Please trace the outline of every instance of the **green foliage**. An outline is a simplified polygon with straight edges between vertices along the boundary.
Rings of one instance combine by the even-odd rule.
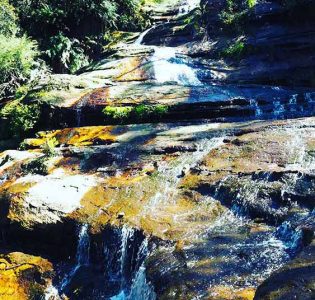
[[[242,57],[245,53],[246,48],[244,42],[240,41],[236,41],[236,42],[230,45],[224,50],[222,51],[221,55],[225,58],[231,58],[236,59],[238,60],[242,58]]]
[[[20,37],[7,37],[3,35],[0,35],[0,45],[1,43],[0,52],[0,97],[8,93],[12,93],[19,86],[21,82],[24,82],[30,78],[32,72],[38,65],[36,62],[36,58],[39,54],[36,43],[24,36],[19,38]]]
[[[226,3],[226,7],[221,13],[219,17],[220,17],[222,23],[227,30],[240,32],[244,31],[244,27],[253,7],[256,5],[257,0],[245,0],[247,1],[239,0],[227,0]]]
[[[137,118],[141,120],[146,118],[148,117],[159,118],[164,115],[168,112],[168,107],[163,105],[146,105],[142,104],[135,107],[134,112]]]
[[[10,125],[8,129],[10,131],[11,135],[17,137],[21,137],[25,135],[29,131],[34,128],[39,119],[40,115],[40,109],[38,103],[28,104],[24,104],[19,101],[13,101],[6,105],[0,112],[0,117],[3,118],[8,119]]]
[[[109,32],[116,30],[137,30],[143,27],[146,22],[140,9],[141,0],[31,0],[11,0],[11,3],[16,7],[21,23],[21,27],[30,35],[38,41],[42,50],[47,54],[47,58],[56,72],[74,72],[87,63],[87,54],[91,59],[100,55],[104,41],[104,37]]]
[[[88,57],[84,54],[84,50],[81,48],[80,43],[77,39],[71,39],[65,36],[61,33],[57,34],[59,35],[54,36],[49,39],[49,47],[46,52],[52,64],[56,65],[59,63],[59,67],[60,71],[64,72],[69,71],[70,73],[74,73],[84,66],[88,65],[89,61]]]
[[[121,121],[125,120],[129,118],[133,109],[132,107],[114,107],[108,106],[103,109],[104,116],[110,119]]]
[[[59,144],[56,138],[54,137],[50,139],[46,139],[45,143],[41,146],[41,147],[43,151],[48,157],[53,156],[56,154],[55,147]]]
[[[9,36],[13,36],[17,33],[18,29],[17,22],[17,17],[15,13],[14,6],[10,5],[8,0],[0,0],[0,34],[9,37]]]
[[[251,8],[255,6],[257,2],[257,0],[247,0],[247,4],[249,8]]]
[[[149,105],[141,104],[134,107],[129,106],[125,107],[114,107],[108,106],[104,108],[103,112],[107,120],[112,121],[110,120],[117,121],[120,123],[126,122],[128,120],[141,121],[149,119],[154,120],[158,120],[168,112],[168,107],[163,105]]]

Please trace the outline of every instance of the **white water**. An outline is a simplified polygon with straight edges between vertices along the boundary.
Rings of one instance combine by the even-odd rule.
[[[60,289],[61,291],[65,289],[71,281],[73,277],[81,266],[85,266],[89,264],[89,258],[90,240],[88,232],[88,226],[89,225],[85,224],[81,226],[79,233],[78,240],[78,244],[76,256],[76,263],[75,265],[70,272],[70,273],[65,276],[60,285]]]
[[[182,155],[177,159],[171,163],[166,162],[158,167],[159,174],[157,179],[159,183],[158,190],[154,196],[149,200],[146,206],[143,211],[143,214],[149,210],[153,210],[164,203],[173,203],[178,192],[177,187],[181,179],[182,174],[197,165],[199,161],[203,158],[212,150],[218,147],[223,143],[224,137],[216,137],[211,139],[203,140],[197,144],[197,150],[192,153],[186,153]]]
[[[184,62],[183,59],[176,57],[176,48],[168,47],[155,47],[155,52],[151,59],[153,66],[156,81],[159,83],[171,82],[175,82],[180,85],[195,86],[202,85],[197,76],[196,71]]]
[[[128,297],[129,300],[154,300],[156,299],[156,295],[153,290],[151,286],[148,283],[146,277],[146,270],[144,264],[142,264],[138,270],[136,274],[132,283],[131,290]]]
[[[134,43],[134,45],[141,45],[143,41],[143,40],[147,33],[148,33],[156,27],[157,26],[152,26],[154,27],[151,27],[146,30],[140,34],[140,35]]]
[[[172,47],[159,47],[155,46],[154,49],[155,51],[151,59],[155,76],[155,80],[159,83],[171,82],[175,82],[180,85],[195,86],[203,85],[198,78],[195,70],[186,63],[182,58],[177,58],[176,53],[177,49]],[[186,14],[199,5],[200,0],[187,0],[181,5],[179,9],[179,15]],[[144,31],[138,38],[133,45],[141,45],[145,36],[152,30],[157,26],[155,24],[154,26]]]
[[[45,300],[59,300],[61,299],[59,293],[58,289],[52,285],[51,285],[45,290],[44,299]]]
[[[182,15],[187,14],[191,11],[196,8],[200,5],[200,0],[185,0],[183,4],[179,7],[179,14]]]
[[[121,256],[120,260],[121,268],[121,291],[116,295],[111,297],[110,300],[155,300],[156,296],[151,285],[147,282],[146,275],[146,271],[143,261],[140,265],[140,263],[148,254],[148,240],[144,239],[139,248],[136,258],[136,271],[132,280],[131,287],[127,287],[124,279],[124,275],[127,255],[128,246],[128,242],[133,240],[134,234],[134,230],[125,225],[122,230],[121,239]]]
[[[128,242],[133,239],[134,235],[134,229],[131,228],[126,225],[124,225],[122,229],[121,236],[121,245],[120,250],[121,254],[120,259],[120,267],[121,283],[121,287],[124,288],[125,282],[124,278],[126,261],[128,248]]]
[[[71,281],[73,277],[81,266],[88,265],[89,263],[89,255],[90,241],[88,231],[88,224],[83,224],[80,229],[78,236],[78,244],[76,256],[76,263],[69,273],[62,280],[59,289],[52,285],[49,285],[45,292],[44,296],[44,300],[57,300],[61,299],[60,294],[68,285]]]

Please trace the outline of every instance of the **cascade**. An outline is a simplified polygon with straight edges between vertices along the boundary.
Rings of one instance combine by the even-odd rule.
[[[132,242],[134,235],[134,230],[126,225],[124,225],[122,229],[121,234],[120,259],[120,268],[121,284],[121,288],[124,288],[125,284],[126,260],[127,258],[127,252],[129,248],[130,244],[128,243]]]
[[[134,43],[134,45],[138,45],[138,46],[142,44],[144,37],[152,30],[157,26],[155,25],[142,32]]]
[[[128,251],[132,251],[134,246],[134,233],[135,233],[133,229],[125,225],[122,229],[121,236],[120,262],[121,270],[121,289],[118,294],[111,297],[110,300],[155,300],[156,296],[151,285],[147,282],[146,275],[146,271],[144,261],[148,255],[148,241],[145,237],[138,249],[137,254],[135,258],[135,270],[133,271],[131,284],[128,285],[125,277],[127,272],[131,272],[131,270],[126,270]]]
[[[154,210],[158,206],[164,203],[171,203],[173,202],[178,191],[177,188],[183,174],[188,171],[196,165],[201,159],[213,149],[217,148],[223,143],[224,137],[215,137],[208,140],[203,140],[196,145],[197,148],[195,152],[191,153],[186,153],[180,156],[177,161],[173,161],[171,165],[167,163],[161,164],[158,168],[159,175],[158,176],[159,187],[156,193],[148,202],[143,210],[143,214],[150,210]]]
[[[198,86],[203,85],[198,78],[195,70],[186,63],[184,59],[176,57],[176,48],[168,47],[154,46],[154,53],[151,59],[155,76],[156,81],[159,83],[171,82],[175,82],[180,85],[194,86]],[[179,15],[186,14],[193,9],[199,4],[200,0],[194,0],[190,1],[186,1],[182,6],[181,4],[179,11]],[[141,45],[145,36],[158,25],[154,25],[154,26],[144,31],[138,38],[133,45]]]
[[[250,105],[254,108],[255,112],[255,116],[258,117],[262,116],[263,112],[262,112],[261,108],[260,108],[258,103],[257,100],[253,99],[250,99]]]
[[[64,278],[61,282],[59,290],[62,291],[68,286],[71,281],[73,277],[81,266],[85,266],[89,264],[89,260],[90,240],[88,230],[88,226],[89,225],[86,224],[82,225],[79,231],[78,239],[78,243],[76,257],[76,263],[75,265],[69,273]]]
[[[153,66],[156,81],[159,83],[171,82],[175,82],[180,85],[197,86],[202,84],[197,77],[195,70],[188,65],[180,58],[176,58],[176,48],[166,47],[155,47],[155,52],[151,59]]]
[[[84,223],[79,230],[78,237],[78,243],[76,255],[76,261],[75,265],[67,275],[62,279],[60,284],[58,288],[52,285],[53,284],[49,285],[44,294],[44,300],[57,300],[61,299],[60,294],[70,283],[73,277],[81,266],[89,265],[89,255],[90,241],[88,231],[88,225]]]
[[[46,288],[45,293],[43,299],[44,300],[59,300],[61,299],[59,293],[58,289],[52,285],[49,285],[47,289]]]
[[[283,241],[283,243],[289,253],[293,255],[302,247],[302,242],[303,234],[301,229],[296,229],[292,228],[292,226],[289,221],[286,221],[278,227],[276,231],[276,237]]]
[[[200,0],[185,0],[183,4],[180,5],[179,10],[179,14],[182,15],[186,14],[193,10],[194,9],[199,6],[200,2]]]

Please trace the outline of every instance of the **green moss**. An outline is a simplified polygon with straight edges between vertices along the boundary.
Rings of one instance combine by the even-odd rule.
[[[134,107],[129,106],[123,107],[116,107],[108,106],[102,110],[107,121],[115,121],[121,123],[131,120],[139,122],[149,119],[154,120],[158,120],[165,115],[168,111],[168,107],[164,105],[149,105],[141,104]]]
[[[104,108],[103,111],[104,114],[107,119],[111,119],[121,121],[123,121],[129,118],[133,108],[128,106],[129,107],[114,107],[108,106]]]
[[[168,112],[168,107],[163,105],[157,105],[151,106],[153,105],[146,105],[142,104],[140,105],[139,105],[134,108],[134,112],[137,118],[141,120],[146,118],[149,117],[159,118],[164,115]]]
[[[47,138],[45,142],[41,147],[46,155],[50,157],[55,155],[56,154],[55,147],[59,144],[58,140],[54,137],[52,138]]]
[[[229,58],[238,60],[242,58],[244,55],[246,51],[246,47],[243,41],[237,41],[232,44],[231,44],[225,49],[221,52],[221,56],[225,58]]]
[[[247,0],[248,7],[251,8],[255,6],[257,2],[257,0]]]

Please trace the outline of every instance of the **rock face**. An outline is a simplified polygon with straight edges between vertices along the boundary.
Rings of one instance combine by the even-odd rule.
[[[313,299],[315,296],[314,284],[315,280],[314,275],[315,270],[314,261],[314,244],[312,244],[304,250],[299,256],[290,263],[276,272],[258,288],[254,299]]]
[[[7,150],[0,154],[0,241],[3,269],[0,262],[0,291],[5,299],[36,299],[43,296],[49,300],[72,299],[125,299],[132,300],[179,299],[287,299],[295,295],[313,299],[315,161],[315,147],[314,90],[309,87],[286,87],[262,85],[271,81],[265,77],[267,64],[261,62],[269,52],[258,52],[244,59],[236,66],[234,61],[217,61],[216,51],[236,36],[220,29],[219,11],[226,6],[225,1],[202,1],[201,9],[208,22],[207,29],[214,40],[200,45],[200,11],[196,1],[163,2],[145,7],[150,11],[153,27],[142,34],[115,33],[116,40],[106,48],[106,58],[75,75],[53,75],[28,94],[24,104],[40,99],[41,116],[34,129],[16,150]],[[249,21],[251,35],[247,41],[262,46],[267,40],[289,50],[282,57],[293,71],[294,66],[285,55],[294,56],[286,44],[294,40],[294,45],[303,49],[303,64],[312,58],[307,55],[311,43],[302,47],[302,41],[310,41],[307,34],[299,41],[296,31],[309,33],[309,28],[297,26],[279,35],[287,27],[285,9],[276,1],[263,3],[259,1]],[[286,82],[293,73],[284,74],[282,67],[273,73],[276,82]],[[281,30],[275,31],[273,24],[281,19]],[[273,31],[264,31],[267,23],[271,24]],[[297,83],[310,83],[298,76]],[[7,131],[8,121],[3,120],[3,130]],[[261,57],[252,62],[254,55]]]
[[[24,153],[36,153],[36,157],[41,157],[41,146],[49,139],[55,138],[56,154],[43,163],[48,166],[48,175],[17,173],[11,173],[12,162],[1,173],[8,179],[2,187],[8,206],[5,231],[21,237],[20,245],[29,247],[24,239],[28,230],[35,231],[27,234],[35,241],[33,248],[40,253],[51,253],[38,245],[38,241],[55,250],[60,242],[69,245],[68,251],[58,257],[51,255],[58,263],[77,270],[61,290],[74,299],[119,293],[119,280],[124,280],[132,293],[132,283],[127,283],[139,274],[139,262],[132,259],[140,251],[147,235],[149,253],[145,263],[147,275],[159,299],[188,299],[205,294],[214,299],[252,299],[256,288],[270,274],[288,261],[312,241],[313,229],[303,218],[312,219],[314,189],[313,164],[314,138],[314,118],[296,120],[268,122],[211,124],[194,123],[190,125],[184,123],[170,124],[84,127],[39,133],[38,138],[26,140],[23,146],[33,149]],[[103,271],[108,264],[117,278],[116,284],[105,287],[100,285],[109,275]],[[80,233],[76,243],[77,231],[71,223],[87,224],[89,235],[84,231],[89,243],[85,242]],[[126,267],[123,279],[119,279],[119,266],[114,263],[123,259]],[[79,263],[85,253],[90,253],[88,263]],[[54,280],[61,285],[65,280],[62,273]],[[34,157],[23,153],[16,156],[28,160]],[[7,242],[11,247],[18,244],[12,237]],[[115,257],[112,250],[117,244],[121,247]],[[125,253],[124,243],[130,245]],[[80,286],[79,295],[73,292]],[[73,259],[66,260],[67,252]],[[91,283],[85,274],[94,279]],[[250,271],[255,264],[255,272]],[[42,190],[42,185],[49,187]],[[58,239],[52,237],[58,234]]]
[[[241,62],[234,62],[235,70],[229,74],[227,80],[231,82],[275,83],[287,85],[314,86],[314,49],[314,23],[315,7],[313,1],[294,1],[290,4],[285,1],[257,1],[256,5],[251,9],[245,9],[240,14],[240,20],[234,19],[224,30],[224,25],[220,19],[220,14],[227,6],[226,1],[222,0],[204,0],[202,3],[203,15],[213,47],[209,47],[209,54],[205,51],[204,55],[212,56],[214,51],[221,51],[232,45],[241,36],[244,43],[244,51],[246,54],[241,57]],[[224,40],[232,41],[226,44]],[[236,22],[244,22],[239,24]]]
[[[21,253],[15,252],[4,255],[3,253],[0,258],[0,297],[3,299],[13,300],[18,299],[38,299],[44,295],[45,288],[50,284],[53,273],[53,268],[51,263],[44,259],[39,257],[35,257]]]

